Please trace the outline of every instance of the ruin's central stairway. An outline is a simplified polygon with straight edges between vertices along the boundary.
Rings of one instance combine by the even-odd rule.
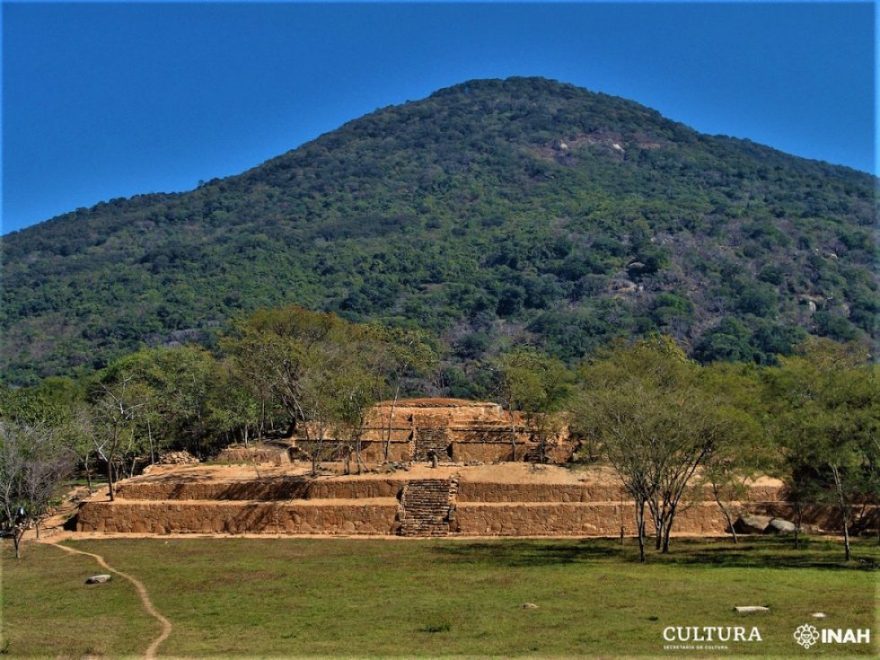
[[[399,535],[411,537],[432,537],[447,536],[450,531],[449,517],[451,505],[451,481],[442,479],[426,479],[408,481],[402,491],[401,498]]]

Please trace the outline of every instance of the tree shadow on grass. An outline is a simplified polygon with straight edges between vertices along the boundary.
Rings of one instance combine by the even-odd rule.
[[[626,558],[622,555],[620,546],[604,540],[580,540],[540,541],[518,540],[514,541],[501,540],[486,542],[460,542],[438,545],[431,550],[447,561],[508,567],[528,567],[580,563],[618,562]]]
[[[844,562],[842,545],[833,541],[804,539],[799,549],[795,548],[791,538],[762,538],[734,543],[727,540],[714,540],[673,539],[669,553],[664,555],[650,550],[647,558],[648,564],[732,568],[807,568],[845,571],[850,570],[875,571],[880,564],[880,550],[869,548],[868,544],[857,546],[854,553],[856,560],[848,563]],[[623,547],[619,542],[605,539],[583,539],[579,540],[504,540],[485,542],[460,542],[438,545],[431,550],[446,561],[504,567],[527,567],[575,564],[639,563],[635,540],[627,539]]]
[[[848,563],[844,561],[844,550],[841,543],[824,539],[803,539],[797,549],[791,537],[763,537],[754,539],[745,539],[736,545],[726,540],[719,540],[699,542],[673,542],[670,553],[659,558],[663,563],[675,565],[708,566],[735,568],[807,568],[837,571],[849,571],[853,570],[874,571],[878,565],[878,552],[866,545],[855,548],[854,560]]]

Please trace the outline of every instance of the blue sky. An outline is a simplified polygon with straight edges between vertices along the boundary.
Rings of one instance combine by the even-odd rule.
[[[192,189],[201,180],[238,173],[377,108],[420,98],[439,88],[475,78],[539,75],[636,100],[704,132],[745,137],[799,155],[875,172],[874,43],[875,11],[873,3],[843,4],[302,4],[30,4],[3,3],[3,233],[15,230],[68,211],[114,197]]]

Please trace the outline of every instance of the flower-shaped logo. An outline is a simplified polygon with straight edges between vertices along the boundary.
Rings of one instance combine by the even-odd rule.
[[[812,625],[808,624],[804,624],[799,626],[793,634],[795,641],[806,649],[817,643],[820,637],[819,631]]]

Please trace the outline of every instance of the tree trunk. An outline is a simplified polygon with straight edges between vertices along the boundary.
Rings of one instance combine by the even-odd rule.
[[[644,509],[645,505],[644,500],[637,499],[635,503],[636,511],[636,527],[639,549],[639,559],[640,563],[645,563],[645,524]]]
[[[712,489],[714,498],[721,511],[724,516],[731,534],[734,545],[738,543],[738,537],[733,523],[731,514],[728,508],[721,500],[719,490],[716,484],[712,483]]]
[[[110,501],[114,501],[115,496],[113,480],[113,472],[112,461],[108,459],[107,462],[107,477],[109,493],[109,497]]]
[[[839,472],[836,465],[831,467],[840,506],[843,525],[845,552],[845,559],[848,563],[851,559],[851,550],[849,534],[849,522],[850,512],[846,500]]]
[[[669,552],[669,546],[671,530],[671,521],[667,521],[664,526],[663,540],[662,543],[661,553],[666,554]]]
[[[85,458],[84,465],[86,473],[89,495],[93,494],[93,489],[91,477],[91,472],[90,470],[88,457]]]
[[[13,532],[13,541],[15,552],[15,558],[20,560],[21,556],[20,548],[22,539],[24,533],[24,529],[15,528]]]
[[[738,538],[732,518],[731,514],[726,506],[722,506],[721,508],[723,515],[724,515],[731,533],[733,543],[738,545]]]
[[[516,429],[515,425],[513,407],[510,403],[509,415],[510,419],[511,437],[511,461],[514,462],[516,461]]]
[[[676,514],[677,503],[670,505],[666,513],[666,519],[664,520],[663,531],[663,540],[661,553],[665,554],[668,553],[670,540],[671,530],[673,526],[675,514]]]
[[[384,461],[387,463],[389,459],[391,439],[393,418],[394,411],[399,397],[400,386],[398,382],[395,389],[395,392],[390,409],[389,413],[384,450]]]
[[[647,500],[647,504],[651,515],[655,530],[654,538],[655,540],[655,549],[660,550],[662,543],[662,532],[663,526],[662,515],[659,502],[655,497]]]
[[[147,416],[147,423],[148,437],[150,449],[150,456],[151,464],[155,464],[156,462],[155,450],[154,445],[149,418]]]
[[[803,504],[799,501],[795,503],[796,515],[796,526],[794,536],[794,542],[796,550],[800,548],[800,535],[802,527],[803,509]]]

